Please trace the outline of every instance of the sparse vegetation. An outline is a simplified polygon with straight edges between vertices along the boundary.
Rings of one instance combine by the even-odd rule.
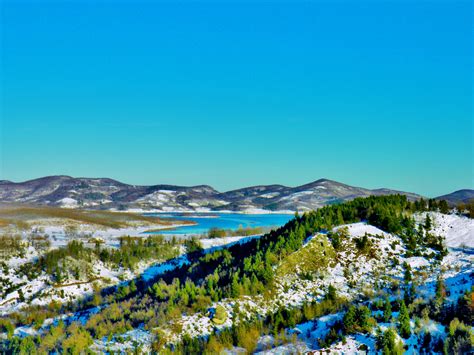
[[[66,225],[68,220],[72,223],[81,223],[110,228],[122,228],[139,223],[170,225],[172,221],[160,219],[156,217],[148,216],[137,214],[121,212],[114,212],[94,210],[90,210],[68,209],[42,206],[40,207],[10,206],[12,207],[4,207],[0,208],[0,222],[4,224],[13,224],[22,229],[28,228],[29,221],[36,221],[42,219],[59,219],[65,221]]]

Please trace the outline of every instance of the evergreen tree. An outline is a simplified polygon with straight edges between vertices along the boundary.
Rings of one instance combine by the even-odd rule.
[[[335,301],[337,297],[336,290],[336,289],[331,283],[328,288],[328,290],[324,297],[325,300]]]
[[[441,277],[443,276],[439,276],[437,279],[435,295],[435,298],[438,303],[441,304],[443,303],[446,296],[446,290],[443,278]]]
[[[383,318],[384,322],[389,323],[392,317],[392,309],[390,301],[388,297],[385,298],[383,313]]]
[[[233,276],[232,280],[231,289],[231,297],[236,298],[240,296],[240,286],[237,273],[236,272]]]
[[[407,307],[406,306],[404,301],[402,300],[400,304],[400,310],[398,319],[400,335],[404,338],[409,338],[411,334],[410,323],[410,318]]]
[[[31,336],[27,336],[23,338],[15,337],[10,341],[9,345],[9,349],[12,354],[25,355],[34,355],[38,354],[37,345],[36,345],[33,337]]]
[[[357,313],[356,307],[352,305],[351,305],[347,311],[344,316],[343,321],[344,328],[347,333],[353,333],[355,329]]]
[[[133,293],[137,291],[137,287],[135,282],[133,279],[130,283],[129,288],[131,293]]]
[[[18,297],[20,301],[21,302],[25,302],[25,297],[22,289],[18,289]]]
[[[416,290],[416,289],[413,282],[412,281],[409,287],[410,288],[405,289],[404,298],[405,304],[408,305],[412,304],[415,298]]]
[[[371,313],[368,307],[366,306],[360,306],[357,310],[358,325],[360,329],[364,331],[368,331],[369,329],[369,320]]]
[[[448,214],[449,212],[449,207],[447,201],[443,200],[442,199],[439,203],[439,208],[440,212],[444,214]]]
[[[405,270],[404,275],[404,280],[405,284],[407,284],[412,281],[412,279],[411,266],[406,262],[404,262],[404,266]]]
[[[424,225],[424,227],[426,231],[430,231],[432,227],[432,222],[431,218],[429,214],[426,214]]]
[[[389,328],[383,333],[379,331],[376,338],[376,345],[377,349],[382,350],[382,355],[399,355],[403,354],[403,348],[401,342],[397,341],[397,335],[394,329]]]

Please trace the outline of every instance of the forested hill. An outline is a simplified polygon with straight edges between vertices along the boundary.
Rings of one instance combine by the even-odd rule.
[[[44,309],[30,309],[28,318],[17,315],[2,321],[15,327],[33,325],[40,311],[53,318],[72,310],[81,315],[82,323],[65,320],[34,338],[14,338],[5,348],[37,347],[45,351],[81,351],[90,347],[105,350],[108,345],[102,339],[123,338],[127,332],[139,328],[150,336],[145,342],[150,352],[213,353],[239,346],[251,352],[256,349],[260,338],[267,334],[275,340],[272,346],[285,345],[287,330],[305,322],[318,322],[319,317],[332,314],[339,321],[315,343],[320,347],[329,346],[356,332],[375,339],[377,323],[399,322],[401,327],[381,333],[376,339],[377,349],[391,348],[400,349],[400,337],[407,340],[414,332],[410,325],[410,316],[424,317],[443,324],[452,322],[457,344],[452,342],[449,333],[445,345],[448,352],[457,346],[466,347],[466,324],[472,315],[466,314],[463,293],[469,285],[457,291],[456,304],[448,303],[442,277],[443,261],[448,254],[443,237],[432,233],[433,222],[428,211],[448,211],[447,202],[434,200],[410,202],[405,195],[363,197],[298,215],[284,226],[261,237],[249,239],[244,243],[205,252],[200,247],[198,240],[191,240],[186,245],[188,253],[182,262],[151,279],[138,278],[117,288],[100,290],[80,303]],[[411,264],[423,260],[428,264],[435,281],[415,282]],[[387,309],[382,318],[375,314],[384,307],[401,313],[395,321]],[[82,258],[88,252],[83,248],[70,257]],[[438,292],[432,297],[430,283],[436,281]],[[102,251],[90,249],[88,257],[100,256]],[[409,344],[424,343],[423,333]],[[417,299],[418,292],[429,292],[424,299]],[[438,346],[428,340],[425,350]],[[466,285],[462,271],[464,266],[460,266],[460,279]],[[127,255],[116,253],[114,262]],[[51,271],[62,264],[48,265]]]

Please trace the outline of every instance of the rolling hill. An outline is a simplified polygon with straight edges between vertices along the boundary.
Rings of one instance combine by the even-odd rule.
[[[466,203],[474,199],[474,190],[468,189],[462,189],[449,194],[443,195],[436,198],[436,199],[441,200],[446,200],[449,204],[453,205],[457,205],[460,203]]]
[[[280,185],[269,185],[255,186],[224,192],[220,192],[208,185],[202,185],[188,187],[162,184],[149,186],[130,185],[108,178],[76,178],[68,176],[49,176],[23,182],[0,181],[0,202],[55,206],[74,208],[115,209],[123,210],[134,209],[168,211],[220,211],[224,210],[239,211],[249,211],[258,209],[271,210],[305,211],[321,207],[325,205],[347,201],[357,197],[364,197],[372,195],[385,195],[397,193],[406,195],[411,199],[418,199],[420,195],[388,189],[369,189],[351,186],[338,182],[326,179],[321,179],[301,186],[291,187]]]

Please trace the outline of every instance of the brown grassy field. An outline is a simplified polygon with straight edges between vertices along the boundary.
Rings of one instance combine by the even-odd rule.
[[[58,219],[80,223],[94,225],[111,228],[122,228],[138,224],[147,225],[171,225],[174,221],[160,219],[160,218],[131,213],[89,210],[67,209],[53,207],[21,206],[2,206],[0,209],[0,226],[15,225],[21,229],[27,228],[29,224],[42,219]]]

